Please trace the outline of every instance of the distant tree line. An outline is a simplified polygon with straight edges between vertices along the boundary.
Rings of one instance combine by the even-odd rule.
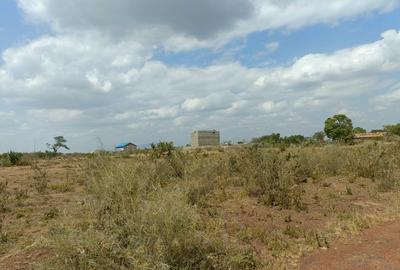
[[[384,127],[384,132],[385,130],[388,134],[393,135],[400,136],[400,123],[393,125],[388,125]]]
[[[338,114],[326,119],[324,125],[324,131],[319,131],[310,137],[306,137],[300,134],[282,137],[279,133],[274,133],[255,138],[251,141],[254,144],[265,146],[270,145],[290,145],[321,144],[326,142],[327,138],[329,141],[345,143],[353,143],[354,134],[367,133],[367,130],[361,127],[354,127],[351,119],[344,114]],[[385,132],[390,136],[400,136],[400,123],[393,125],[388,125],[381,129],[371,130],[370,133]]]
[[[268,144],[272,145],[283,144],[299,144],[303,143],[308,139],[302,135],[294,135],[282,137],[279,133],[273,133],[270,135],[266,135],[258,138],[254,138],[251,143],[268,145]]]

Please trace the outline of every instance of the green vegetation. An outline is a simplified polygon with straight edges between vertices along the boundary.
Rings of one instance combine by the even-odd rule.
[[[317,131],[319,132],[315,132],[312,138],[314,142],[321,143],[319,144],[324,143],[326,135],[325,132],[321,131]]]
[[[358,127],[357,127],[353,129],[353,133],[366,133],[367,132],[364,128]]]
[[[11,164],[11,165],[15,166],[19,164],[20,163],[23,156],[23,154],[21,153],[10,151],[11,152],[7,153],[7,156]]]
[[[4,166],[2,167],[19,166],[25,166],[30,164],[30,159],[28,155],[18,152],[10,151],[10,152],[0,155],[0,165]]]
[[[389,125],[384,127],[384,131],[388,132],[388,134],[393,135],[395,135],[400,136],[400,123],[399,123],[395,125]]]
[[[256,144],[262,146],[270,146],[285,145],[289,146],[290,145],[299,145],[305,142],[306,142],[306,138],[302,135],[294,135],[283,137],[278,133],[273,133],[270,135],[266,135],[258,138],[254,138],[252,141],[253,144]]]
[[[333,115],[335,116],[328,118],[325,122],[325,127],[324,129],[326,136],[334,141],[338,141],[347,142],[351,141],[353,137],[353,127],[352,120],[345,115],[343,114]]]
[[[63,136],[58,136],[54,137],[54,143],[47,143],[47,147],[53,151],[53,153],[58,153],[59,149],[63,148],[67,150],[70,150],[68,146],[66,145],[67,141]]]
[[[173,142],[160,142],[156,144],[154,143],[153,143],[149,146],[151,146],[151,153],[153,157],[158,158],[162,157],[163,156],[171,156],[173,151],[175,148]]]

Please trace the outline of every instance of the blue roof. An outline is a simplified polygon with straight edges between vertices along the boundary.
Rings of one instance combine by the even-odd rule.
[[[134,144],[133,145],[135,144],[129,142],[127,143],[121,143],[116,145],[115,148],[120,149],[120,148],[124,148],[130,144]]]

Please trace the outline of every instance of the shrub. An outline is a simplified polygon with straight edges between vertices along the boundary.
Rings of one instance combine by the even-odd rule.
[[[28,192],[27,190],[16,190],[15,195],[16,205],[19,206],[23,206],[23,202],[29,197]]]
[[[0,213],[4,213],[8,211],[9,209],[9,193],[7,189],[8,185],[8,182],[0,182]]]
[[[266,152],[256,147],[254,147],[246,151],[244,162],[247,162],[243,166],[243,177],[247,180],[249,193],[259,197],[261,202],[262,202],[269,206],[276,206],[284,208],[289,208],[293,207],[299,210],[305,208],[301,201],[302,187],[296,184],[296,177],[295,172],[290,168],[292,165],[291,163],[292,157],[289,152],[282,152],[275,150],[271,150]]]
[[[175,148],[174,147],[173,142],[160,142],[157,144],[152,143],[151,146],[151,155],[155,158],[160,158],[163,156],[171,156]]]
[[[87,180],[86,184],[89,192],[93,195],[93,203],[88,203],[88,219],[92,224],[85,229],[77,231],[70,231],[62,235],[55,235],[53,245],[59,255],[56,262],[60,269],[144,269],[256,269],[255,259],[246,250],[233,248],[224,239],[219,237],[213,230],[205,231],[206,227],[197,210],[192,204],[197,202],[197,197],[205,193],[200,189],[189,195],[193,202],[189,202],[182,183],[183,180],[170,163],[170,157],[180,158],[172,155],[161,156],[155,161],[151,158],[143,160],[113,160],[109,158],[94,157],[87,167]],[[239,262],[232,258],[246,258]]]
[[[12,151],[11,151],[7,154],[9,160],[11,164],[11,165],[15,166],[19,164],[23,156],[23,154],[21,153],[16,152]]]
[[[48,220],[53,219],[59,216],[59,209],[54,207],[52,208],[51,208],[46,212],[44,216],[45,220]]]
[[[39,165],[35,164],[31,166],[34,171],[33,180],[33,184],[34,188],[38,191],[38,193],[42,194],[46,192],[48,186],[47,171],[45,168],[41,168]]]
[[[285,149],[252,147],[229,149],[222,151],[198,149],[188,153],[163,144],[154,147],[148,153],[130,156],[129,160],[106,155],[92,155],[85,167],[85,184],[90,196],[84,207],[84,220],[77,225],[52,234],[53,247],[58,255],[52,265],[56,269],[259,269],[265,266],[259,263],[252,247],[246,245],[246,241],[232,241],[220,225],[218,204],[230,196],[236,199],[236,187],[240,186],[240,196],[249,195],[269,207],[285,208],[304,210],[307,206],[304,201],[304,182],[311,178],[352,175],[373,177],[382,191],[390,190],[398,186],[400,162],[400,145],[380,143],[349,146],[333,144],[322,147],[289,147]],[[260,239],[270,250],[273,256],[282,256],[296,240],[311,241],[314,246],[329,246],[326,239],[312,232],[307,232],[291,225],[279,233],[264,233]],[[320,184],[328,189],[335,187],[328,179]],[[319,204],[324,197],[317,192],[312,199]],[[357,192],[348,186],[343,193],[350,195]],[[47,178],[40,167],[37,171],[39,178]],[[338,199],[337,193],[331,192],[328,196]],[[290,216],[284,221],[294,224]]]
[[[60,153],[56,153],[51,151],[47,151],[43,152],[36,152],[35,154],[38,158],[43,159],[50,159],[61,155]]]

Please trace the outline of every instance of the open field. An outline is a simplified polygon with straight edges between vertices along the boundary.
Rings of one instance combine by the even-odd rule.
[[[158,149],[130,156],[118,155],[65,156],[46,159],[31,157],[25,166],[0,167],[0,206],[2,222],[0,244],[0,269],[298,269],[301,257],[319,249],[329,249],[335,239],[352,239],[348,234],[354,234],[377,224],[400,218],[399,170],[400,166],[400,144],[372,142],[354,146],[292,147],[283,149],[267,148],[227,148],[197,149],[189,151]]]

